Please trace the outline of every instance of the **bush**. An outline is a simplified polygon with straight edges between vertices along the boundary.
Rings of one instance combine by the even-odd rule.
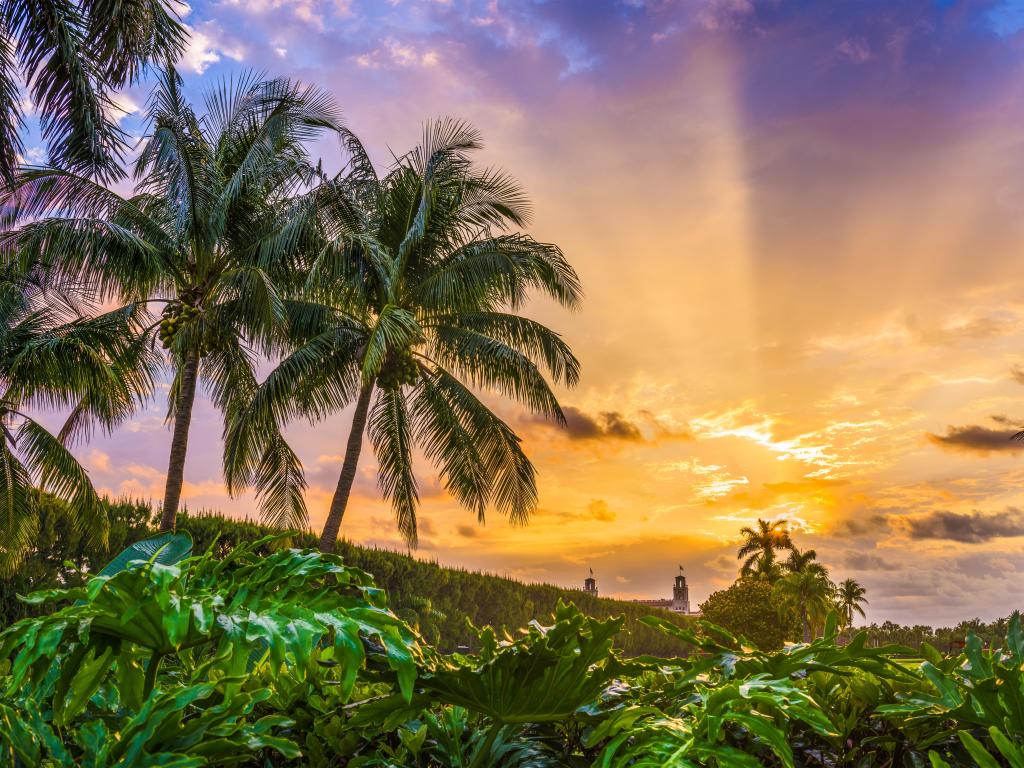
[[[750,579],[741,579],[728,588],[712,593],[700,607],[703,619],[726,629],[735,634],[744,636],[764,650],[780,649],[790,633],[789,629],[779,618],[771,602],[772,586],[766,581]]]

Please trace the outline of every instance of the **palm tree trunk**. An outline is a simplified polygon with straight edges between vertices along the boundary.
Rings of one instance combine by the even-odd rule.
[[[803,643],[810,643],[812,639],[811,636],[811,632],[806,603],[801,606],[801,615],[803,630]]]
[[[326,522],[318,546],[321,552],[333,552],[354,481],[361,449],[363,432],[366,424],[373,386],[369,384],[361,389],[356,405],[342,469]]]
[[[187,451],[188,436],[196,390],[199,365],[199,357],[197,349],[186,358],[182,371],[179,391],[175,407],[175,415],[167,478],[160,525],[160,531],[171,531],[175,528],[183,481],[184,468]]]

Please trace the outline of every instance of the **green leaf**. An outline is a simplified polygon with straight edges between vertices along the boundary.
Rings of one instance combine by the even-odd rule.
[[[66,700],[60,699],[55,701],[55,722],[60,725],[67,724],[82,712],[91,697],[95,694],[115,660],[117,647],[116,643],[102,642],[90,647],[70,684],[70,694]]]
[[[998,761],[994,758],[976,738],[966,731],[961,731],[956,734],[964,746],[980,768],[1000,768]]]
[[[121,572],[132,562],[139,560],[167,565],[173,565],[190,556],[192,552],[192,539],[188,532],[165,533],[139,541],[127,547],[121,552],[96,575],[101,576],[111,576]]]

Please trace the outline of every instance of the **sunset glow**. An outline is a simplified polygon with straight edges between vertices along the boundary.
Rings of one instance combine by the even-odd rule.
[[[738,529],[759,519],[790,519],[800,548],[813,547],[838,579],[853,577],[868,589],[868,621],[946,624],[976,615],[989,621],[1018,607],[1016,587],[1024,570],[1024,444],[1008,439],[1024,426],[1024,11],[1017,2],[796,3],[741,0],[592,0],[512,3],[496,0],[195,0],[185,18],[193,33],[182,71],[191,99],[220,78],[254,67],[328,88],[381,167],[419,138],[422,121],[441,114],[472,121],[487,140],[481,161],[508,169],[523,183],[533,202],[532,236],[558,244],[581,276],[586,298],[575,314],[538,300],[525,312],[563,334],[583,364],[580,387],[559,391],[568,427],[542,422],[496,396],[488,400],[520,435],[539,472],[540,507],[527,527],[514,527],[493,511],[483,526],[445,494],[425,459],[421,468],[420,557],[534,581],[578,586],[592,567],[602,595],[640,598],[667,597],[679,563],[685,566],[694,606],[736,578]],[[77,450],[97,486],[109,494],[161,500],[170,438],[162,399],[126,426]],[[188,505],[256,517],[253,496],[228,497],[221,475],[222,419],[202,394],[193,420],[183,493]],[[294,423],[287,434],[308,472],[311,525],[319,530],[338,477],[350,418],[347,413],[316,425]],[[372,451],[365,449],[342,535],[356,542],[404,548],[377,490]],[[123,127],[139,135],[146,86],[122,94]],[[338,147],[326,142],[317,149],[332,172],[341,163]]]

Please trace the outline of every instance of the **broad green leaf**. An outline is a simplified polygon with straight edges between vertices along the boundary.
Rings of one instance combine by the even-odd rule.
[[[172,565],[190,556],[192,551],[192,538],[186,531],[176,533],[165,533],[139,541],[127,547],[121,552],[96,575],[101,576],[111,576],[123,571],[129,563],[137,560]]]

